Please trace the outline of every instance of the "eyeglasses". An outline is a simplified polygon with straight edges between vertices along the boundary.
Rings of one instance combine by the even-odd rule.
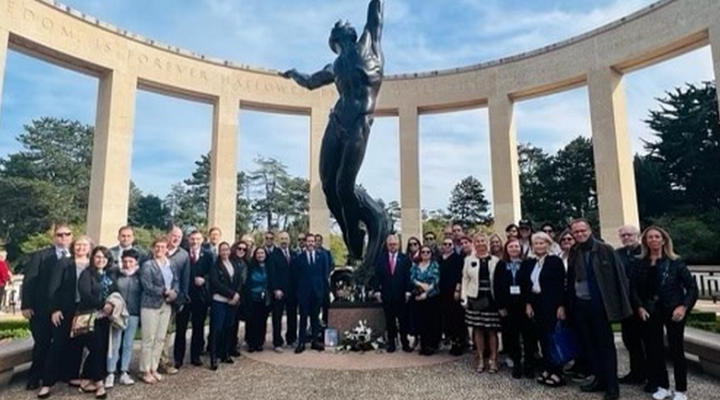
[[[443,246],[448,247],[454,246],[453,245],[453,243],[443,243]]]
[[[631,237],[635,235],[632,233],[622,233],[621,232],[620,237]]]
[[[57,237],[67,237],[72,236],[72,232],[58,232],[54,235]]]
[[[271,241],[269,240],[274,240],[274,237],[265,237],[265,240]]]
[[[566,238],[562,238],[561,241],[562,242],[569,242],[574,240],[575,239],[568,237],[564,237]]]
[[[423,254],[431,254],[431,251],[425,250],[424,250],[419,253]]]
[[[244,248],[239,247],[236,249],[236,253],[238,251],[243,251],[243,252],[247,250],[248,249]]]
[[[419,243],[411,242],[410,244],[409,242],[409,246],[419,246]]]
[[[551,229],[545,229],[542,231],[548,234],[551,234],[555,231]]]

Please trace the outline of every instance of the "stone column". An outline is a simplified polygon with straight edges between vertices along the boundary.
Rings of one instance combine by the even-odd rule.
[[[5,64],[8,48],[9,32],[6,30],[0,28],[0,106],[1,104],[3,89],[3,85],[5,68]]]
[[[622,75],[608,67],[590,71],[588,75],[588,84],[594,156],[595,161],[599,210],[600,228],[603,239],[613,245],[620,245],[616,232],[622,225],[629,224],[638,226],[639,222],[633,161],[628,130],[625,89]]]
[[[496,231],[503,231],[508,224],[517,223],[521,217],[521,211],[519,173],[516,132],[514,117],[514,104],[506,94],[493,96],[488,100],[491,170],[492,176],[494,219],[494,226]]]
[[[129,188],[131,173],[131,164],[137,82],[137,77],[125,72],[111,71],[100,78],[93,145],[92,163],[87,226],[87,232],[98,244],[113,245],[116,240],[118,228],[127,223],[129,200]]]
[[[399,130],[400,170],[401,190],[400,197],[402,234],[403,242],[412,236],[417,236],[422,242],[422,223],[420,203],[420,180],[419,157],[419,129],[418,112],[416,106],[404,106],[399,109]]]
[[[714,26],[709,29],[709,40],[711,48],[712,58],[714,70],[715,81],[718,82],[720,79],[720,23],[716,23]],[[719,106],[720,104],[720,91],[716,91],[719,98]]]
[[[324,245],[329,248],[330,246],[330,212],[327,206],[326,199],[321,184],[319,172],[319,166],[320,152],[322,140],[328,122],[331,105],[326,104],[312,107],[310,122],[310,159],[309,165],[310,169],[309,173],[310,193],[309,216],[309,224],[310,232],[317,234],[321,234],[324,238]],[[335,260],[340,262],[345,260]]]
[[[233,242],[236,236],[237,174],[238,128],[239,99],[231,96],[221,96],[216,101],[214,105],[211,156],[210,190],[209,197],[208,222],[209,227],[220,227],[223,240]]]

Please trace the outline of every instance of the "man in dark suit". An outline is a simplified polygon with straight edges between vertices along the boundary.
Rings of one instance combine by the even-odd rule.
[[[282,311],[284,308],[287,318],[287,326],[285,336],[285,342],[288,347],[296,347],[298,331],[297,327],[298,307],[296,293],[296,275],[293,271],[293,261],[295,254],[290,247],[290,235],[286,232],[280,232],[278,235],[279,244],[278,249],[280,256],[275,263],[278,270],[282,271],[284,280],[286,278],[286,284],[283,301],[283,306],[278,314],[277,322],[280,323],[282,315]],[[273,324],[276,323],[275,314],[273,314]]]
[[[307,319],[310,318],[311,327],[312,349],[320,351],[324,351],[324,345],[318,341],[320,334],[320,324],[319,315],[324,296],[329,290],[329,259],[322,253],[315,250],[315,236],[307,235],[305,252],[297,256],[294,262],[297,275],[297,296],[300,312],[299,341],[294,353],[302,353],[305,349],[305,344],[307,340]]]
[[[285,257],[279,248],[275,244],[275,234],[271,231],[266,231],[264,237],[264,247],[266,251],[266,265],[268,272],[270,290],[272,294],[270,306],[271,308],[271,317],[273,329],[273,346],[276,353],[283,353],[282,322],[282,317],[284,312],[290,279],[290,270],[287,266]]]
[[[329,281],[331,275],[334,270],[335,266],[335,262],[332,254],[329,248],[324,247],[324,237],[320,234],[315,234],[315,246],[316,250],[323,254],[323,256],[327,257],[329,261],[330,268],[329,273],[327,278]],[[324,299],[323,299],[321,319],[323,326],[327,326],[328,322],[328,318],[330,302],[330,295],[329,290]]]
[[[382,254],[376,264],[376,268],[373,280],[373,285],[376,289],[375,295],[377,300],[383,303],[388,341],[387,351],[392,354],[396,349],[396,339],[399,333],[403,351],[412,352],[408,339],[408,304],[411,294],[411,286],[410,271],[412,263],[409,257],[399,251],[399,241],[397,235],[389,235],[386,242],[387,251]]]
[[[52,330],[49,307],[51,287],[58,285],[54,280],[60,279],[60,274],[55,273],[57,268],[58,261],[70,256],[69,248],[73,239],[72,231],[67,224],[57,224],[54,230],[53,246],[39,250],[33,254],[25,268],[22,289],[22,315],[30,321],[30,328],[34,342],[32,354],[32,364],[28,375],[27,390],[37,390],[40,386],[40,381],[45,368],[45,363],[49,352],[52,336]]]
[[[186,350],[186,333],[188,326],[188,322],[192,321],[192,329],[190,354],[191,364],[195,366],[203,366],[200,357],[205,344],[204,335],[204,327],[209,305],[208,287],[207,283],[210,269],[213,264],[214,256],[210,249],[203,247],[203,234],[198,231],[193,231],[188,235],[190,266],[190,279],[188,291],[189,301],[176,315],[176,330],[173,353],[176,368],[181,368],[184,362]]]

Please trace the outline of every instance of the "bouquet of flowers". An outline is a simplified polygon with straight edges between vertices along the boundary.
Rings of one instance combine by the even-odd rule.
[[[358,325],[353,330],[344,332],[341,350],[345,351],[362,352],[377,350],[381,348],[383,344],[381,340],[377,339],[373,339],[373,330],[367,325],[367,320],[359,320]]]

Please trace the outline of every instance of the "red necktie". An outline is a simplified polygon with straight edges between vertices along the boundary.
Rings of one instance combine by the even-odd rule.
[[[197,261],[197,256],[196,251],[191,251],[191,260],[194,265]]]
[[[394,275],[395,263],[395,256],[392,254],[390,254],[389,264],[391,275]]]

